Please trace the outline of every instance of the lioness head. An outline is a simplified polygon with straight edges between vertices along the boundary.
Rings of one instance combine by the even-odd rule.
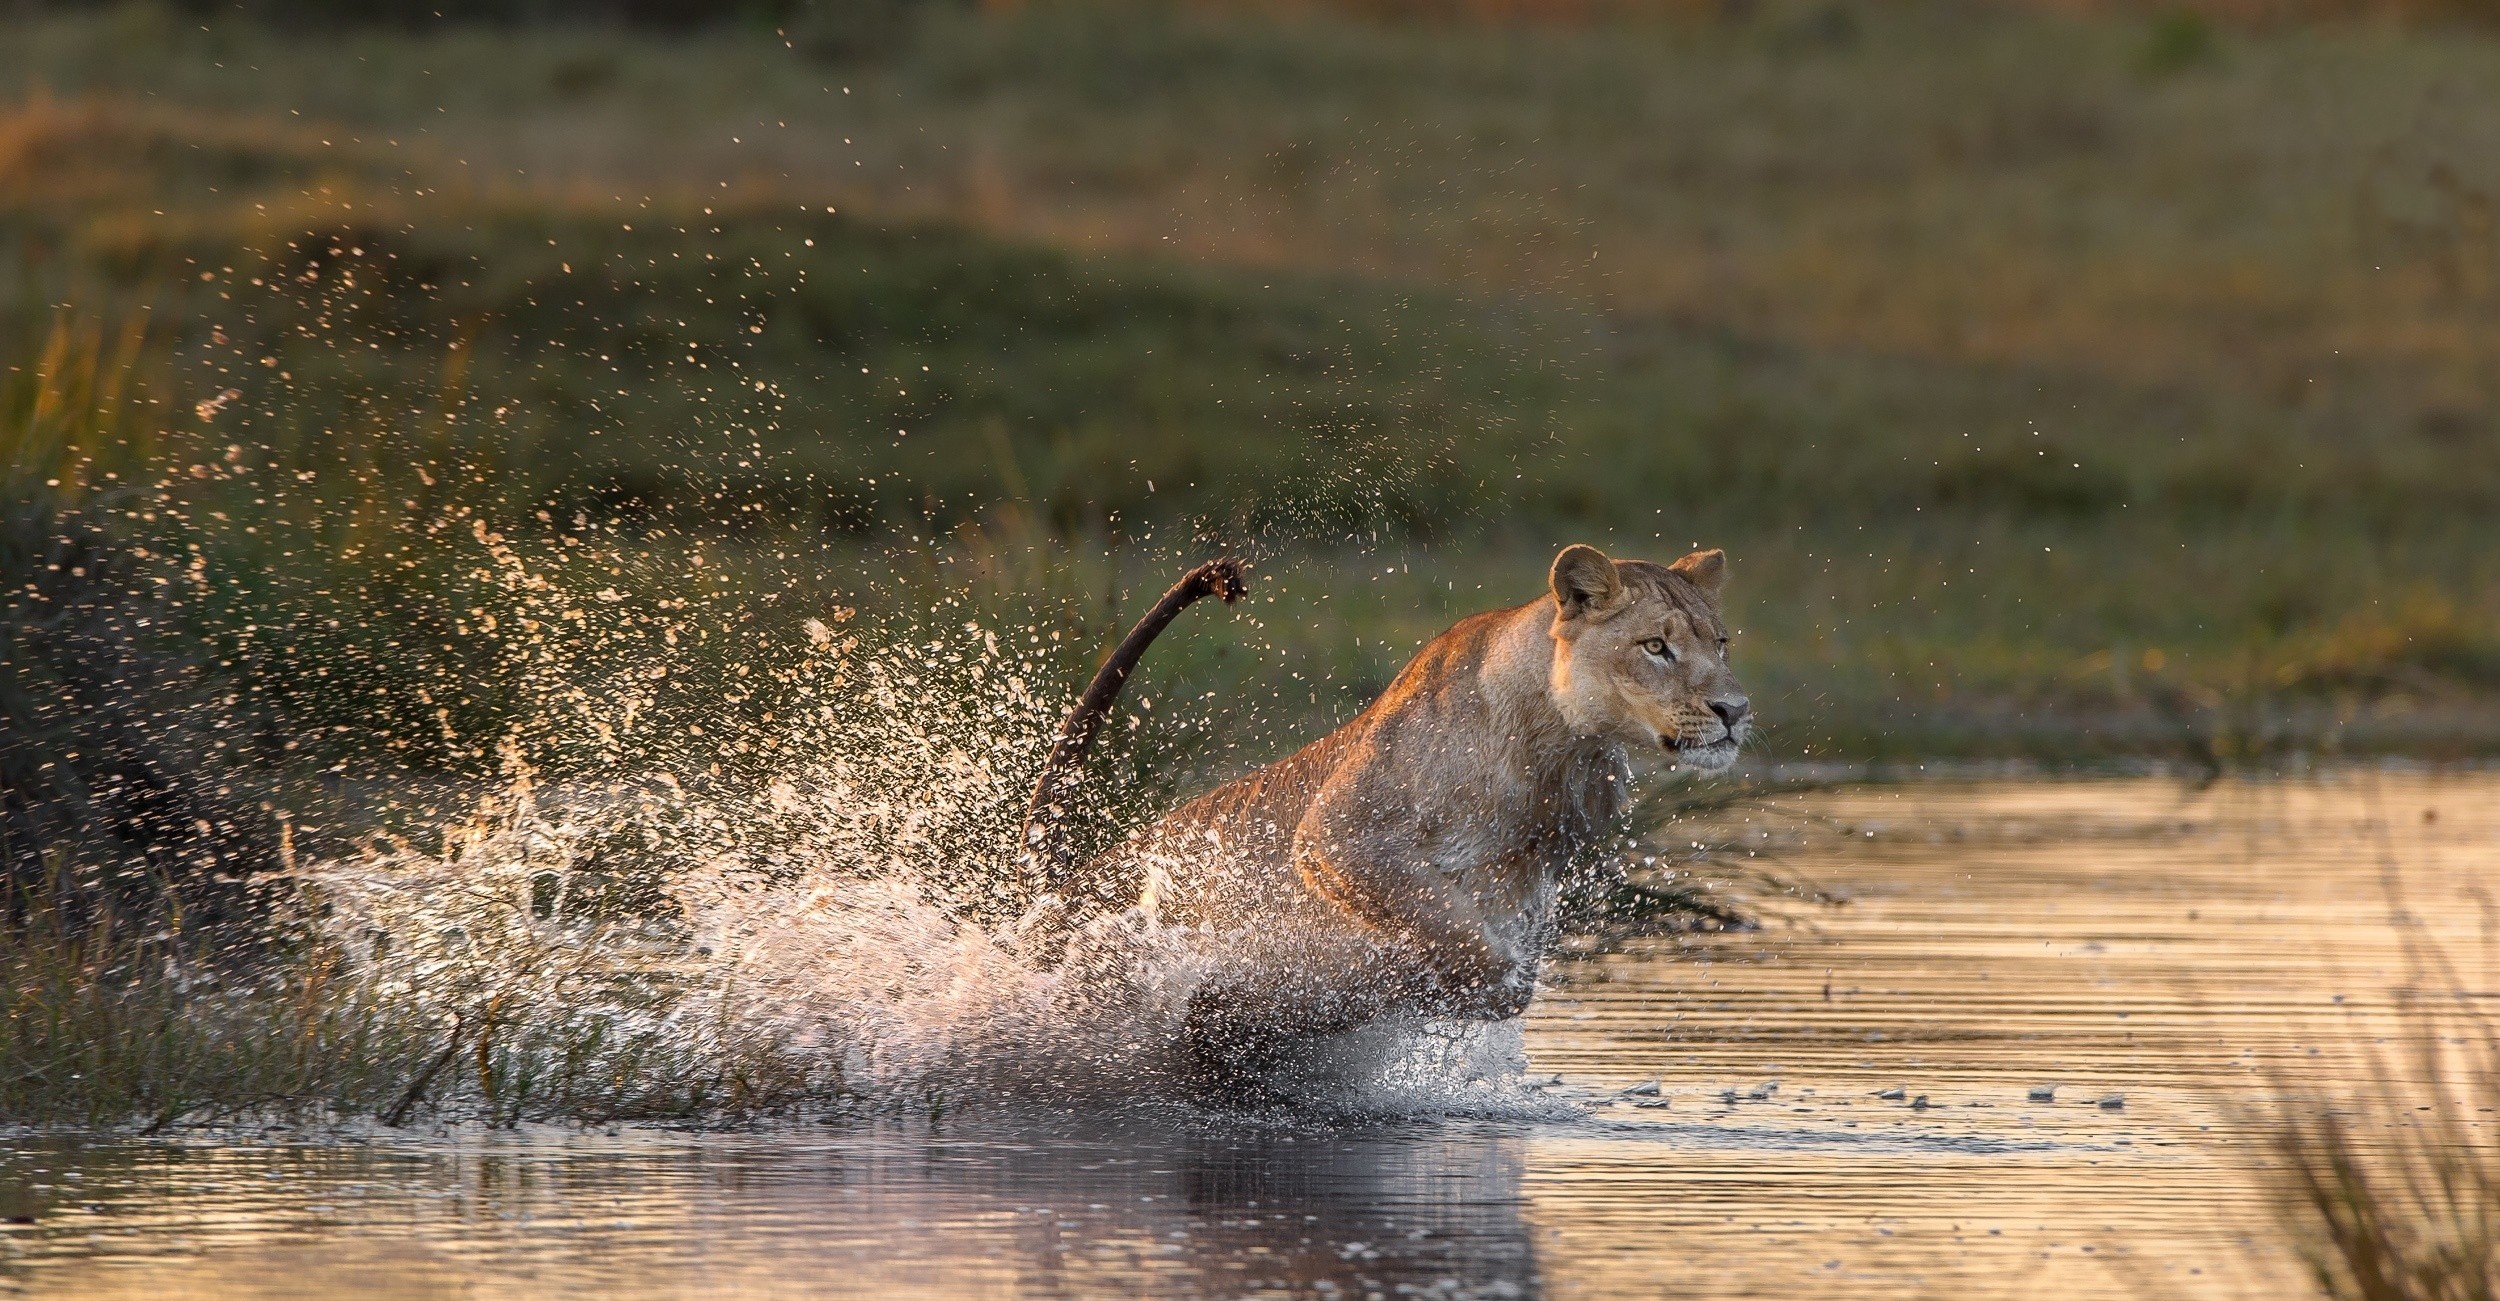
[[[1551,696],[1576,734],[1665,749],[1677,765],[1713,773],[1728,768],[1753,728],[1749,701],[1728,663],[1728,632],[1719,610],[1727,563],[1721,550],[1696,551],[1665,567],[1648,561],[1613,561],[1591,546],[1573,545],[1560,552],[1551,568],[1554,655],[1551,671]]]

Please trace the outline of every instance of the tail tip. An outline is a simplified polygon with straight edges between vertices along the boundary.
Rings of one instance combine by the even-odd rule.
[[[1227,604],[1233,603],[1246,593],[1245,565],[1236,557],[1224,556],[1209,561],[1199,567],[1197,576],[1203,589]]]

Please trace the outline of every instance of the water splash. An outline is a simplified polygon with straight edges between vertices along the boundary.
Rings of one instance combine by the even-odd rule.
[[[653,733],[639,720],[664,663],[627,666],[614,686],[587,684],[565,643],[586,605],[483,531],[478,535],[522,610],[495,626],[530,629],[514,646],[549,707],[527,712],[534,728],[562,728],[599,757],[575,775],[545,783],[528,756],[552,738],[519,731],[501,740],[501,778],[428,843],[389,837],[294,870],[322,936],[344,956],[363,999],[434,1027],[447,1062],[443,1098],[489,1117],[961,1106],[966,1098],[1122,1099],[1193,1096],[1179,1045],[1184,1009],[1207,968],[1206,937],[1125,914],[1093,922],[1080,961],[1046,967],[1019,953],[1011,865],[1018,813],[1059,712],[1011,637],[967,620],[945,632],[862,633],[844,617],[807,621],[780,666],[773,724],[699,746],[678,729]],[[1318,1105],[1366,1111],[1495,1110],[1524,1100],[1516,1026],[1482,1029],[1386,1022],[1302,1053],[1283,1088]]]

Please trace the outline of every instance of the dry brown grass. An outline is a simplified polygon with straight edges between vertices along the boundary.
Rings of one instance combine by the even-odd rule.
[[[2270,1170],[2278,1206],[2321,1292],[2354,1301],[2483,1301],[2500,1294],[2500,1123],[2500,1027],[2487,1010],[2494,972],[2481,972],[2479,987],[2411,921],[2399,919],[2406,932],[2407,984],[2397,992],[2397,1033],[2363,1050],[2354,1084],[2345,1092],[2296,1091],[2268,1127]]]

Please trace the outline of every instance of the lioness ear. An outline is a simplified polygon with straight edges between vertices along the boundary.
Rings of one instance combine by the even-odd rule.
[[[1670,570],[1681,575],[1711,596],[1717,597],[1724,587],[1726,575],[1726,563],[1723,550],[1715,549],[1693,551],[1672,564]]]
[[[1577,617],[1591,611],[1609,609],[1617,603],[1622,593],[1622,584],[1614,563],[1599,550],[1583,544],[1574,544],[1562,550],[1554,561],[1550,575],[1552,591],[1563,618]]]

